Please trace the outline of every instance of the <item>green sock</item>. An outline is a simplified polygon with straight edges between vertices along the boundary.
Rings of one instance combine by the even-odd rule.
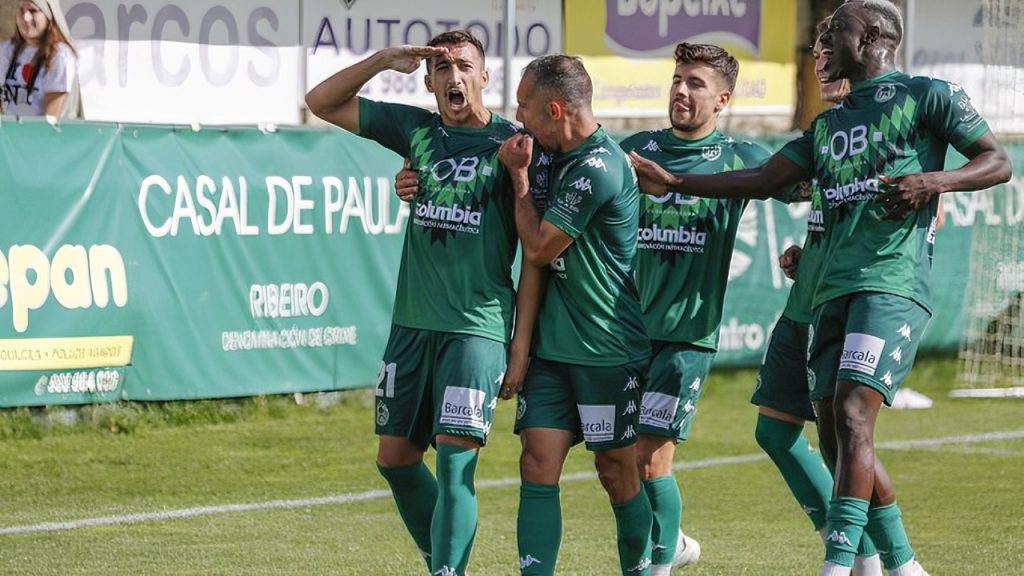
[[[558,486],[534,484],[524,482],[521,486],[517,525],[517,536],[521,576],[552,576],[554,572],[559,550],[562,531],[562,521],[559,490]]]
[[[825,531],[825,537],[826,561],[840,566],[853,567],[854,560],[867,520],[869,502],[851,497],[837,497],[832,500],[829,506]]]
[[[431,552],[431,537],[430,533],[432,517],[437,501],[438,489],[436,480],[422,461],[411,466],[391,468],[385,468],[378,465],[378,469],[390,487],[401,518],[429,568]]]
[[[448,574],[452,571],[459,576],[463,575],[468,564],[477,528],[478,510],[474,482],[474,478],[478,455],[477,450],[446,444],[438,444],[437,449],[436,469],[437,473],[438,495],[430,529],[432,547],[431,572]]]
[[[823,460],[810,446],[803,434],[804,426],[768,417],[759,413],[754,438],[775,464],[793,495],[812,522],[816,531],[820,531],[825,525],[828,506],[834,480]]]
[[[680,492],[674,476],[663,476],[642,482],[653,512],[653,524],[651,533],[652,549],[651,561],[654,566],[670,565],[674,557],[682,514],[682,501]]]
[[[623,575],[649,575],[651,562],[651,532],[653,521],[653,515],[651,505],[645,490],[641,489],[635,497],[626,503],[611,505],[616,519],[617,537],[620,565]]]
[[[862,536],[857,552],[857,556],[866,557],[874,556],[879,554],[878,550],[869,534],[869,528],[865,526],[865,532]],[[870,508],[868,513],[869,521],[868,526],[870,526],[871,512]]]
[[[878,551],[887,570],[893,570],[913,560],[915,556],[902,522],[901,513],[897,503],[886,506],[873,508],[868,511],[868,521],[866,530],[878,547]]]

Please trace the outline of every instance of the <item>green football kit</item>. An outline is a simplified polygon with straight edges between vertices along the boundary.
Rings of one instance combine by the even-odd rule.
[[[417,107],[360,99],[360,135],[374,140],[409,160],[413,169],[419,172],[419,190],[412,204],[400,264],[391,331],[378,379],[376,416],[377,434],[406,437],[425,449],[437,433],[475,437],[483,443],[491,426],[493,410],[505,365],[514,306],[514,292],[511,271],[517,244],[510,181],[496,154],[501,143],[517,131],[513,125],[495,114],[483,129],[444,126],[439,115]]]
[[[662,197],[642,195],[638,241],[638,259],[636,277],[646,327],[655,352],[644,388],[641,405],[640,430],[642,434],[686,440],[716,351],[732,254],[739,225],[748,201],[739,199],[709,199],[670,193]],[[748,141],[735,140],[716,131],[699,140],[682,140],[670,129],[637,133],[623,141],[623,150],[635,152],[673,173],[692,174],[712,174],[755,167],[764,163],[770,155],[765,149]],[[787,193],[779,193],[779,199],[786,199]]]
[[[857,381],[881,392],[889,404],[912,364],[923,332],[931,313],[929,283],[938,199],[898,220],[884,220],[884,209],[873,198],[885,189],[879,178],[943,170],[948,145],[964,150],[988,132],[988,126],[959,86],[941,80],[908,76],[895,70],[855,85],[846,100],[817,117],[805,134],[782,148],[781,154],[812,173],[822,189],[825,230],[825,253],[813,302],[817,313],[810,336],[810,367],[813,378],[812,400],[831,396],[837,379]]]
[[[600,128],[575,150],[552,156],[542,154],[535,162],[536,171],[531,186],[534,196],[545,204],[544,219],[575,241],[549,265],[547,289],[534,336],[531,365],[518,403],[516,430],[539,427],[573,430],[590,450],[605,450],[636,442],[641,382],[650,358],[650,346],[644,326],[633,275],[636,252],[639,194],[632,166],[619,145]]]

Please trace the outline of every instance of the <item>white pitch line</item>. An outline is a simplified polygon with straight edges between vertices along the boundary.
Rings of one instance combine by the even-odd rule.
[[[0,528],[0,535],[19,535],[76,530],[81,528],[130,524],[192,518],[211,515],[279,509],[283,510],[362,502],[390,498],[391,494],[385,489],[325,497],[295,500],[276,500],[256,503],[198,507],[158,512],[130,514]],[[878,448],[885,450],[908,450],[951,445],[973,444],[1024,439],[1024,430],[1018,430],[972,435],[962,435],[928,439],[882,442],[878,444]],[[692,470],[753,463],[768,459],[764,453],[714,458],[676,463],[673,470]],[[519,485],[519,478],[504,478],[476,481],[477,489],[511,487]],[[562,483],[596,479],[596,472],[588,471],[562,475]]]

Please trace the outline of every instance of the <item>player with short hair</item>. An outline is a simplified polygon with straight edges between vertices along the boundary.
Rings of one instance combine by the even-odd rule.
[[[419,191],[414,202],[402,254],[391,329],[378,379],[375,429],[379,437],[377,465],[390,487],[402,519],[433,574],[461,576],[465,573],[477,527],[477,505],[473,480],[480,447],[486,443],[503,378],[507,387],[518,388],[525,367],[540,284],[538,270],[523,266],[518,297],[514,291],[511,271],[517,240],[508,176],[497,157],[499,144],[517,131],[511,123],[484,108],[482,92],[489,80],[482,44],[470,32],[458,30],[439,34],[424,47],[407,46],[384,49],[328,78],[306,95],[311,112],[345,130],[376,141],[407,159],[419,174]],[[356,96],[362,86],[376,75],[391,70],[407,74],[414,71],[427,59],[426,89],[435,95],[438,113],[395,103],[376,102]],[[436,445],[436,479],[422,461],[429,445]],[[516,315],[517,336],[509,359],[508,345],[516,304],[521,304]]]
[[[754,439],[773,461],[793,495],[824,540],[828,506],[833,487],[834,454],[827,457],[828,467],[803,435],[805,422],[816,420],[809,395],[807,372],[807,335],[813,316],[812,300],[823,258],[825,225],[822,212],[820,187],[813,181],[801,187],[811,195],[811,210],[808,216],[807,234],[803,247],[790,246],[780,257],[779,262],[788,277],[794,280],[785,308],[774,327],[758,374],[756,388],[750,401],[759,407]],[[829,83],[821,74],[832,52],[821,48],[820,36],[828,26],[828,18],[817,25],[817,37],[812,50],[815,74],[819,81],[820,96],[825,102],[839,103],[849,92],[849,82],[844,79]],[[858,576],[882,576],[878,552],[868,536],[861,541],[855,561],[855,571]]]
[[[593,118],[591,79],[578,58],[554,54],[533,60],[525,69],[517,93],[517,118],[530,134],[517,134],[502,146],[500,156],[512,176],[516,198],[516,221],[526,261],[549,267],[546,294],[538,321],[533,355],[519,400],[516,428],[522,439],[520,503],[517,530],[522,575],[554,575],[561,536],[559,481],[568,450],[581,439],[594,454],[599,478],[611,501],[617,527],[620,573],[649,575],[652,514],[647,494],[642,488],[636,464],[636,447],[640,392],[651,354],[633,276],[636,251],[639,196],[633,171],[624,152]],[[543,150],[533,180],[528,171],[534,156],[534,139]],[[540,213],[534,201],[547,203]]]
[[[672,176],[652,163],[634,159],[644,191],[656,194],[671,190],[705,194],[754,194],[761,188],[775,189],[815,177],[822,188],[826,251],[814,299],[815,316],[810,337],[811,398],[815,403],[823,446],[834,444],[838,453],[836,487],[827,515],[826,557],[821,576],[850,575],[857,546],[865,529],[877,546],[891,576],[925,575],[906,536],[891,481],[876,471],[873,430],[882,403],[890,403],[910,369],[930,314],[929,281],[937,199],[940,193],[983,189],[1008,181],[1012,170],[1005,152],[960,86],[942,80],[908,76],[895,69],[894,56],[902,38],[902,20],[898,8],[884,0],[852,0],[838,7],[821,39],[822,47],[833,52],[823,71],[827,80],[849,79],[852,92],[841,104],[819,115],[805,135],[791,142],[760,168],[711,176]],[[950,144],[969,159],[961,169],[944,170],[945,152]]]
[[[642,393],[638,446],[640,475],[653,508],[652,553],[652,576],[668,575],[672,569],[696,563],[700,555],[700,545],[681,531],[682,497],[672,469],[677,443],[687,439],[716,351],[730,264],[739,224],[748,201],[744,199],[708,199],[671,193],[663,197],[642,196],[636,278],[646,325],[654,355]],[[771,154],[755,143],[734,139],[718,131],[718,117],[731,100],[739,70],[738,60],[716,45],[683,43],[676,46],[674,71],[669,96],[670,128],[634,134],[622,142],[623,149],[648,159],[675,173],[710,174],[761,165]],[[787,200],[787,193],[779,193],[780,199]]]

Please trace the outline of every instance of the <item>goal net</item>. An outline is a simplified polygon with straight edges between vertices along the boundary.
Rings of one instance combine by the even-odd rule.
[[[960,362],[959,381],[951,395],[955,397],[1024,397],[1024,276],[1024,227],[1005,224],[1001,226],[976,226],[972,243],[969,278],[965,299],[966,319],[959,355]],[[980,14],[982,38],[979,48],[983,69],[983,91],[985,102],[982,112],[997,132],[1018,134],[1024,131],[1019,125],[1024,123],[1024,0],[983,0]],[[1014,187],[1005,187],[1002,194],[1014,194]]]

